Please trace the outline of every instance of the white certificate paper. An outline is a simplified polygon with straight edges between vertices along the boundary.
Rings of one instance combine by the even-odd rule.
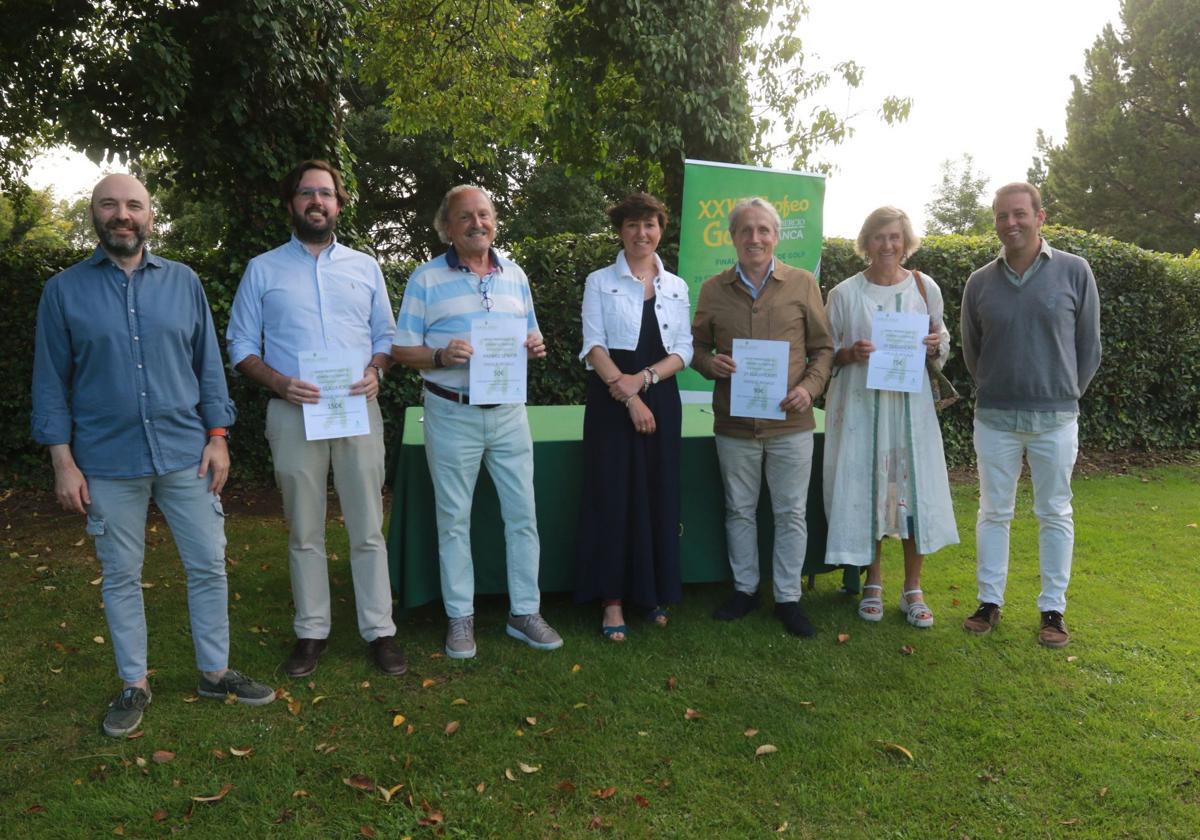
[[[749,417],[763,419],[786,419],[786,413],[778,406],[786,396],[790,346],[788,341],[733,339],[732,354],[736,369],[731,378],[731,416]]]
[[[306,440],[318,440],[365,435],[370,431],[366,397],[362,395],[349,395],[350,386],[364,376],[360,353],[353,351],[334,350],[330,351],[303,351],[299,353],[299,378],[320,387],[320,398],[318,404],[303,404],[303,412]]]
[[[523,318],[488,317],[472,321],[470,340],[473,352],[469,365],[469,390],[470,402],[475,405],[526,403],[527,353],[524,343],[527,337],[527,325]]]
[[[921,391],[924,375],[924,364],[927,351],[922,341],[929,332],[929,316],[923,313],[879,312],[873,316],[871,341],[876,347],[869,357],[866,385],[868,389],[915,393]]]

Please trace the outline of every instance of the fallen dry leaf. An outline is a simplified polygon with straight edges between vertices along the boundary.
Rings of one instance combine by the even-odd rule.
[[[911,645],[906,644],[899,649],[901,654],[907,656],[911,655],[915,653],[915,648]]]
[[[327,695],[319,695],[315,697],[310,701],[312,706],[316,706],[324,700],[327,699]]]
[[[775,830],[776,833],[782,833],[786,831],[788,827],[789,823],[785,820],[783,823],[778,826]]]
[[[371,685],[369,681],[362,681],[364,682],[360,683],[359,687],[363,689],[368,689],[372,686]]]
[[[445,735],[451,735],[457,732],[460,727],[460,721],[454,720],[447,723],[444,729]]]
[[[1076,655],[1071,655],[1066,658],[1066,661],[1069,663],[1074,662],[1078,660],[1078,656]]]
[[[359,833],[362,837],[369,838],[374,838],[377,836],[375,831],[369,826],[364,824],[360,826]]]
[[[157,764],[163,764],[168,763],[176,757],[176,753],[166,750],[157,750],[152,755],[152,760]]]
[[[573,705],[573,709],[582,709],[587,707],[587,703],[580,702]]]
[[[225,783],[216,794],[196,796],[192,796],[191,800],[196,802],[207,803],[217,802],[223,799],[233,788],[233,784]]]
[[[411,723],[406,726],[405,735],[411,736],[415,731],[415,727]]]
[[[484,782],[480,782],[475,786],[475,790],[480,794],[484,792],[486,788],[486,784]]]
[[[427,678],[421,681],[421,688],[426,689],[437,685],[437,680],[432,678]]]
[[[152,815],[152,819],[156,822],[164,822],[169,816],[167,809],[158,808]]]
[[[518,766],[523,773],[530,774],[536,773],[540,771],[542,765],[530,765],[519,761]]]
[[[301,710],[301,702],[298,700],[293,698],[288,702],[287,707],[288,711],[294,716],[298,716]]]
[[[90,581],[90,585],[97,586],[102,583],[103,578],[102,576]]]
[[[769,744],[763,744],[755,749],[755,756],[757,757],[769,754],[775,753],[779,750],[775,745]]]
[[[1107,795],[1109,790],[1108,786],[1103,786],[1098,792],[1098,798],[1103,798]]]
[[[581,671],[583,667],[577,663],[572,666],[571,671],[573,673],[577,673]]]
[[[513,772],[510,768],[506,768],[504,772],[505,778],[509,780],[514,782],[516,781],[516,777]]]
[[[362,774],[354,774],[342,780],[344,784],[355,789],[368,792],[374,792],[376,787],[375,783],[372,779]]]
[[[671,692],[677,688],[677,681],[676,677],[672,676],[666,680],[666,689]]]
[[[537,726],[537,718],[533,716],[528,716],[524,719],[526,723],[531,726]]]
[[[802,707],[809,708],[813,708],[816,704],[812,701],[800,701],[796,704]]]
[[[389,788],[385,788],[379,785],[378,789],[385,802],[390,802],[394,795],[405,786],[404,783],[399,783]]]
[[[1079,822],[1079,818],[1071,818],[1073,819],[1063,820],[1058,823],[1064,826],[1071,826],[1075,825]]]
[[[649,807],[650,803],[646,798],[639,794],[634,796],[634,800],[640,808],[645,808]]]
[[[141,756],[136,756],[135,761],[136,765],[140,768],[145,768],[148,763],[146,759]],[[128,766],[128,762],[124,762],[124,766]]]
[[[562,780],[554,786],[558,790],[569,792],[576,790],[576,785],[568,780]]]
[[[594,815],[590,821],[588,827],[593,830],[603,827],[603,819],[598,815]]]
[[[118,836],[124,836],[125,832],[122,825],[118,825],[113,829],[112,834]]]
[[[592,796],[602,800],[607,800],[616,794],[617,790],[616,786],[612,786],[592,791]]]
[[[97,644],[103,645],[105,642],[104,636],[98,635],[93,637],[93,641]]]
[[[200,698],[196,695],[192,694],[182,699],[184,703],[193,703],[197,702]]]
[[[240,757],[248,757],[254,752],[252,747],[242,748],[238,748],[230,746],[229,751],[233,756]]]
[[[292,798],[305,798],[310,796],[309,792],[303,789],[298,789],[292,792]]]
[[[837,636],[837,642],[839,645],[844,644],[850,639],[850,635],[846,633],[839,633]]]
[[[406,717],[402,714],[397,714],[393,717],[392,724],[393,728],[397,728],[406,722]]]
[[[752,737],[758,734],[759,730],[755,728],[747,728],[743,733],[745,737]]]
[[[451,703],[451,705],[456,706],[463,706],[468,705],[468,701],[464,698],[455,698]]]
[[[47,809],[43,806],[39,804],[35,804],[28,807],[25,811],[26,814],[36,814],[45,813]]]
[[[703,717],[702,713],[701,713],[696,710],[691,708],[687,708],[684,715],[685,719],[690,720],[694,720],[699,719]]]
[[[443,822],[444,818],[443,814],[439,811],[433,810],[435,811],[429,811],[426,816],[418,820],[418,824],[422,826],[427,826],[439,824]]]
[[[913,754],[906,748],[900,745],[891,742],[877,741],[882,747],[886,751],[898,757],[903,758],[910,762],[914,760]]]
[[[229,757],[224,751],[218,748],[215,748],[211,750],[212,755],[219,760],[224,760]]]

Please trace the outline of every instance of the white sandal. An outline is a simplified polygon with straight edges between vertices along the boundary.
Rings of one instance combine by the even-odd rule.
[[[924,602],[923,597],[913,602],[908,601],[910,595],[922,596],[923,592],[919,588],[901,593],[900,609],[905,612],[908,623],[916,628],[928,628],[934,624],[934,618],[932,612]]]
[[[864,595],[860,600],[858,607],[858,614],[861,619],[872,622],[882,621],[883,616],[882,585],[874,584],[865,584],[863,588]],[[869,597],[865,595],[866,591],[871,589],[878,590],[879,596]]]

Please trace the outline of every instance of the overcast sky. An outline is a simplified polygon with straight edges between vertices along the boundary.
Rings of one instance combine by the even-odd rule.
[[[848,94],[844,87],[832,86],[823,99],[842,113],[864,112],[854,119],[855,136],[841,146],[824,150],[820,158],[838,167],[826,184],[825,234],[853,237],[867,214],[879,205],[894,204],[906,210],[923,229],[924,208],[941,179],[940,162],[972,153],[977,170],[991,179],[990,188],[1024,178],[1034,153],[1037,128],[1059,141],[1065,132],[1065,107],[1071,93],[1071,74],[1083,74],[1084,53],[1109,21],[1119,28],[1119,0],[1007,0],[1003,3],[956,0],[909,0],[895,3],[872,0],[809,0],[810,14],[802,35],[813,69],[853,58],[867,70],[863,86]],[[102,171],[81,156],[58,150],[37,161],[28,180],[36,187],[53,186],[60,199],[90,190]],[[911,118],[897,127],[887,127],[873,114],[879,103],[887,95],[913,97]]]

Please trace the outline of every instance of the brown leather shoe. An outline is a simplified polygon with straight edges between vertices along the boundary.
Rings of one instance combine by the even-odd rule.
[[[315,672],[320,657],[327,645],[327,639],[308,639],[300,638],[297,642],[291,653],[284,664],[284,671],[290,677],[297,678],[307,676]]]
[[[976,612],[964,620],[962,626],[965,631],[979,635],[984,635],[988,633],[1001,621],[1001,610],[998,605],[984,602],[980,604]]]
[[[395,643],[394,637],[390,636],[376,638],[368,644],[377,667],[386,675],[397,676],[405,674],[407,670],[406,658],[402,648]]]
[[[1041,625],[1039,633],[1039,644],[1049,648],[1059,648],[1066,647],[1070,641],[1070,635],[1063,619],[1062,613],[1057,611],[1047,611],[1041,613]]]

